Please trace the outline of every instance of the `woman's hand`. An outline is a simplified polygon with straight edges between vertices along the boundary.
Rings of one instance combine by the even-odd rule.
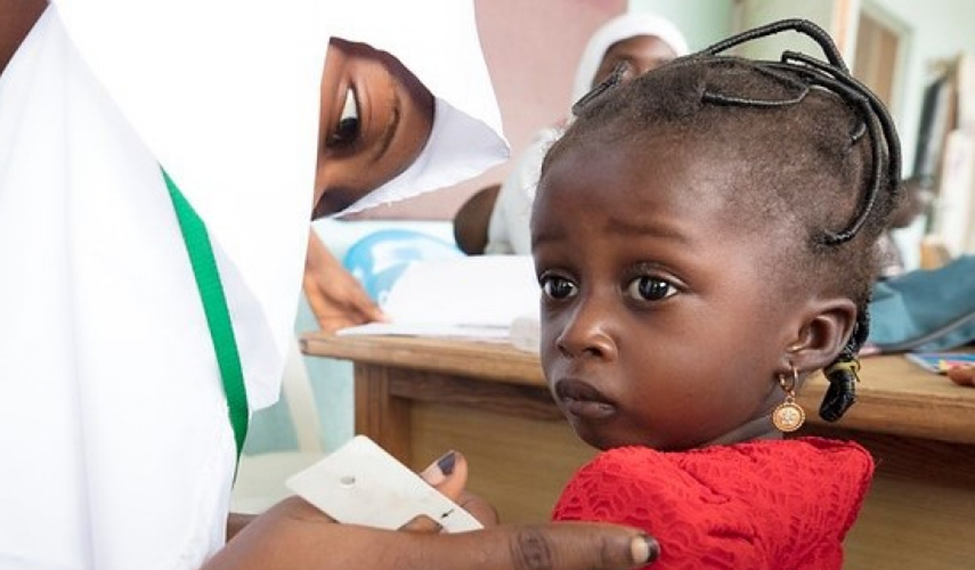
[[[947,372],[947,374],[950,379],[957,384],[962,385],[975,386],[975,365],[960,365],[950,368]]]
[[[497,526],[499,522],[498,513],[488,501],[467,491],[466,486],[468,470],[466,459],[460,452],[451,451],[438,458],[419,474],[425,481],[472,515],[486,528]],[[405,526],[404,530],[431,532],[436,532],[441,530],[440,526],[428,517],[421,515],[416,518]]]
[[[440,533],[437,524],[425,517],[414,519],[401,532],[372,529],[360,526],[339,524],[298,496],[286,499],[264,514],[253,519],[229,541],[225,548],[211,559],[203,570],[238,570],[286,568],[290,570],[389,570],[422,568],[426,570],[619,570],[637,567],[657,558],[659,554],[657,543],[637,530],[598,523],[554,523],[539,525],[506,526],[497,524],[497,515],[491,505],[466,493],[467,463],[462,453],[449,452],[420,473],[425,480],[473,514],[488,528],[482,531],[453,534]]]
[[[500,526],[480,531],[453,534],[389,531],[373,529],[360,526],[338,524],[301,498],[293,497],[283,501],[251,522],[205,565],[203,570],[275,570],[398,570],[621,570],[641,566],[657,558],[659,552],[655,541],[635,529],[600,523],[553,523],[534,525]]]
[[[366,293],[359,282],[346,270],[321,241],[312,228],[309,235],[303,286],[309,304],[321,329],[330,333],[345,327],[385,320],[385,315]]]

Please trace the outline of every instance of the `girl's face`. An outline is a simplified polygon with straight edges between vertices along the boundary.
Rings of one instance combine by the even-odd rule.
[[[685,449],[719,441],[724,443],[777,435],[765,417],[782,398],[775,371],[790,336],[785,307],[765,269],[756,259],[768,245],[759,235],[740,235],[723,225],[719,214],[732,176],[675,138],[642,144],[638,151],[618,144],[603,152],[597,143],[566,149],[548,168],[539,185],[532,222],[533,254],[541,290],[541,358],[546,378],[558,404],[582,439],[600,449],[637,444],[663,450]]]
[[[434,101],[432,96],[419,80],[391,55],[366,45],[333,38],[330,43],[322,83],[319,144],[314,197],[314,218],[340,211],[404,171],[419,155],[429,137],[433,121]]]

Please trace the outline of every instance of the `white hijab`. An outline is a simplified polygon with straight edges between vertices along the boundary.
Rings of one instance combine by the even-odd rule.
[[[471,3],[452,0],[401,2],[394,0],[54,0],[0,76],[0,445],[10,465],[0,495],[0,566],[63,569],[197,568],[223,541],[235,455],[234,439],[198,293],[158,164],[163,165],[207,224],[232,316],[252,410],[275,401],[285,354],[291,340],[312,205],[322,70],[330,36],[370,43],[399,57],[437,97],[436,133],[463,133],[470,144],[442,154],[432,140],[423,163],[383,191],[387,201],[450,183],[505,157],[498,111],[477,41]],[[378,13],[396,28],[369,20]]]
[[[662,17],[643,12],[628,12],[614,18],[601,26],[591,37],[582,55],[573,84],[572,103],[576,102],[590,91],[593,80],[605,54],[615,43],[638,36],[651,36],[656,37],[668,44],[678,57],[686,55],[689,51],[686,40],[678,28],[670,21]]]
[[[131,124],[196,209],[263,307],[282,355],[292,330],[305,244],[309,226],[317,144],[320,82],[328,40],[333,36],[368,44],[394,54],[436,97],[436,115],[431,138],[412,168],[348,208],[347,213],[444,187],[473,176],[507,157],[508,147],[502,133],[501,119],[478,39],[472,2],[449,0],[398,1],[392,0],[278,0],[259,2],[223,0],[54,0],[73,42]]]

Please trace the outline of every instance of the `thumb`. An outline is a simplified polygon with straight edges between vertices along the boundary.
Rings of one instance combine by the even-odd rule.
[[[429,484],[434,487],[442,494],[455,501],[459,498],[464,489],[467,479],[467,462],[461,453],[452,450],[440,457],[420,473],[421,477]]]
[[[441,457],[421,472],[421,477],[440,492],[476,518],[484,526],[494,526],[498,524],[498,513],[492,504],[480,497],[467,491],[465,487],[468,479],[468,463],[463,454],[457,451],[451,451]]]
[[[467,464],[462,455],[454,451],[450,451],[435,461],[420,473],[421,478],[451,500],[457,502],[463,492],[467,477]],[[417,532],[438,532],[442,529],[439,524],[425,515],[419,515],[408,522],[399,529]]]

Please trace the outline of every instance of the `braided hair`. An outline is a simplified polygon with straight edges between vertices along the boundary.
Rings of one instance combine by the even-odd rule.
[[[772,234],[784,247],[773,261],[777,274],[794,276],[780,284],[784,294],[807,292],[811,280],[829,292],[849,297],[857,304],[855,326],[837,358],[824,371],[830,385],[818,413],[827,421],[837,421],[855,401],[859,351],[869,334],[869,300],[878,271],[878,242],[899,199],[901,156],[898,138],[888,111],[875,95],[851,75],[829,35],[812,22],[790,18],[736,35],[691,55],[679,58],[625,84],[615,72],[572,107],[576,117],[560,140],[552,145],[543,163],[542,178],[553,159],[575,144],[609,144],[622,140],[636,143],[668,135],[718,148],[747,185],[729,191],[727,222]],[[784,51],[779,60],[756,60],[723,54],[736,45],[789,30],[808,35],[825,53],[825,61],[798,52]]]

